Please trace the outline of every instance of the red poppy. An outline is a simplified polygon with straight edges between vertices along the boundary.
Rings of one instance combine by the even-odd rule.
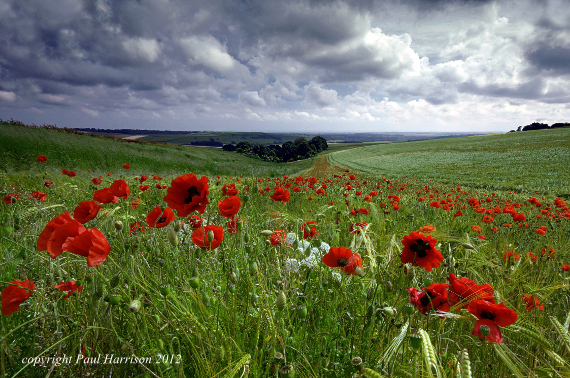
[[[228,196],[218,202],[218,208],[221,215],[227,218],[232,218],[236,215],[239,210],[242,203],[237,196]]]
[[[140,177],[139,181],[141,184],[145,181],[148,180],[148,176],[144,174]]]
[[[48,180],[45,180],[44,182],[44,186],[47,187],[51,186],[51,185],[54,183]]]
[[[109,192],[115,196],[120,197],[127,199],[130,194],[130,189],[128,185],[124,179],[116,179],[112,184],[109,189]]]
[[[61,172],[63,175],[67,175],[68,171],[68,170],[64,168],[64,170],[63,168]]]
[[[175,220],[175,216],[173,211],[169,208],[165,208],[162,212],[161,206],[157,206],[147,215],[146,220],[147,224],[151,227],[162,228],[166,226],[171,222]]]
[[[426,271],[431,272],[433,268],[437,268],[443,260],[443,257],[439,251],[435,247],[437,240],[428,235],[428,236],[421,234],[417,231],[414,231],[410,234],[405,236],[401,242],[403,243],[404,247],[400,256],[402,264],[408,263],[412,263],[413,266],[418,266],[423,267]]]
[[[47,161],[47,157],[44,155],[40,155],[37,157],[37,161],[43,163],[45,163]]]
[[[82,224],[84,224],[96,217],[101,207],[97,202],[93,201],[82,201],[74,210],[74,218]]]
[[[481,232],[481,227],[477,225],[471,225],[471,230],[474,232],[476,232],[480,234]]]
[[[208,179],[206,176],[202,176],[199,181],[194,173],[187,173],[176,178],[171,182],[171,186],[167,190],[167,195],[163,197],[169,207],[177,211],[177,215],[184,218],[194,211],[198,211],[201,215],[205,211],[206,205],[210,203],[207,197],[209,192]]]
[[[138,222],[134,222],[130,224],[130,231],[131,235],[135,235],[137,230],[139,229],[144,232],[145,229],[144,226],[141,226],[141,222],[140,221]]]
[[[68,177],[72,177],[76,176],[76,171],[72,170],[70,170],[66,172],[66,175],[68,175]]]
[[[9,193],[11,194],[6,195],[3,199],[5,203],[9,204],[16,201],[20,199],[20,197],[18,194],[14,193]]]
[[[276,230],[271,234],[269,239],[272,246],[278,245],[284,242],[284,241],[286,237],[286,232],[283,230]]]
[[[45,202],[47,195],[44,193],[39,191],[35,191],[29,195],[31,199],[37,200],[43,202]]]
[[[162,177],[160,177],[156,175],[154,175],[153,178],[153,180],[162,180]]]
[[[274,192],[270,197],[272,200],[280,202],[287,203],[289,200],[289,191],[279,186],[277,186]]]
[[[136,199],[131,201],[130,204],[130,206],[134,209],[135,209],[140,205],[143,203],[141,202],[140,198],[136,198]]]
[[[92,178],[91,182],[95,185],[97,185],[101,184],[102,180],[103,179],[97,178]]]
[[[191,236],[192,241],[199,247],[202,249],[208,249],[212,250],[218,247],[221,243],[223,239],[223,227],[219,226],[211,225],[207,225],[209,226],[199,228],[194,231]],[[211,242],[208,240],[207,235],[210,230],[213,232],[214,237]]]
[[[77,285],[76,281],[72,280],[73,281],[63,282],[58,285],[54,285],[55,288],[63,292],[64,291],[68,291],[68,294],[62,299],[66,299],[70,297],[75,291],[79,292],[83,289],[81,285]]]
[[[124,164],[122,165],[123,169],[130,169],[130,164]]]
[[[369,214],[369,210],[365,208],[361,208],[356,212],[359,214],[365,215]]]
[[[117,204],[119,202],[119,198],[113,194],[109,191],[109,188],[104,188],[99,190],[98,190],[94,193],[93,198],[93,200],[104,204],[113,203]]]
[[[483,336],[480,331],[480,325],[487,325],[490,329],[490,333],[486,336],[486,341],[490,342],[501,343],[503,342],[502,336],[499,327],[505,327],[514,323],[517,319],[517,315],[516,311],[507,308],[504,303],[496,304],[491,303],[484,300],[473,300],[468,306],[468,310],[479,319],[476,323],[472,331],[472,334],[482,339]]]
[[[481,285],[476,284],[473,280],[466,278],[456,278],[452,272],[447,278],[450,285],[448,289],[449,295],[449,301],[450,305],[460,304],[458,311],[462,308],[467,308],[468,303],[473,300],[482,299],[494,303],[494,290],[493,286],[489,284]]]
[[[415,288],[409,288],[407,289],[410,294],[410,298],[409,302],[413,304],[422,314],[426,315],[428,311],[433,310],[444,312],[448,312],[450,308],[450,305],[448,301],[448,293],[446,289],[451,285],[443,283],[433,283],[423,291],[420,291]]]
[[[61,254],[64,250],[63,246],[68,239],[72,239],[82,233],[86,231],[86,228],[79,222],[71,217],[70,212],[65,212],[50,220],[48,223],[40,234],[38,238],[36,247],[38,251],[43,251],[47,250],[51,257],[55,258]]]
[[[150,189],[149,185],[139,185],[139,190],[144,192],[145,191],[149,191]]]
[[[487,224],[491,224],[493,222],[493,218],[491,216],[487,215],[483,217],[482,222],[486,223]]]
[[[35,290],[35,286],[33,281],[24,280],[24,281],[17,280],[13,280],[0,294],[2,301],[1,309],[3,315],[7,316],[18,310],[21,303],[22,303],[30,297]]]
[[[330,267],[340,267],[345,273],[350,274],[356,274],[356,266],[362,268],[362,259],[358,253],[353,253],[352,250],[341,246],[342,247],[331,247],[326,255],[323,256],[322,261],[324,264]]]
[[[222,195],[225,196],[237,196],[237,195],[239,192],[239,190],[235,188],[235,184],[224,184],[224,186],[222,188]]]
[[[564,271],[570,271],[570,265],[568,264],[563,264],[561,269]]]
[[[357,222],[357,223],[350,225],[350,233],[360,235],[362,229],[363,230],[364,230],[368,224],[367,222]]]
[[[87,266],[92,267],[98,265],[105,261],[110,251],[110,246],[103,233],[96,228],[88,229],[73,238],[68,238],[63,245],[64,250],[87,258]]]
[[[202,223],[202,219],[200,216],[196,215],[192,215],[187,219],[189,223],[189,224],[192,229],[197,229],[201,227]]]
[[[243,228],[244,221],[240,218],[241,219],[233,219],[229,221],[227,225],[227,229],[228,233],[232,234],[236,234],[235,233]],[[238,225],[241,221],[241,226],[238,226]]]
[[[430,234],[435,231],[436,231],[436,227],[431,224],[428,226],[422,226],[419,228],[419,232],[426,234]]]
[[[541,304],[539,299],[534,297],[530,295],[524,295],[520,298],[523,302],[527,306],[525,310],[526,312],[530,312],[535,307],[543,311],[544,311],[544,304]]]
[[[303,239],[311,239],[315,236],[317,235],[316,226],[309,226],[313,224],[315,224],[316,225],[317,221],[309,221],[304,223],[303,223],[301,227],[301,230],[303,230]]]

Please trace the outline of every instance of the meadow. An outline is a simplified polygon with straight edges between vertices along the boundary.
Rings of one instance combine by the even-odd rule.
[[[2,295],[0,374],[7,377],[63,376],[178,377],[560,377],[570,376],[569,292],[570,262],[570,212],[568,208],[568,131],[560,130],[376,145],[336,151],[309,161],[282,164],[266,163],[213,149],[129,144],[38,129],[9,128],[2,125],[0,191],[4,200],[0,207],[0,288]],[[518,168],[522,155],[533,162],[526,185]]]

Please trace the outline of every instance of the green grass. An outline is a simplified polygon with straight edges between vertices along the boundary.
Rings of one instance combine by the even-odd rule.
[[[315,158],[281,165],[250,158],[240,154],[210,148],[186,146],[125,143],[103,138],[64,133],[52,130],[0,123],[0,154],[1,168],[6,172],[15,172],[30,168],[30,162],[35,161],[38,155],[48,155],[47,167],[65,168],[83,173],[89,169],[95,174],[100,174],[115,170],[124,163],[130,163],[132,170],[141,173],[164,175],[171,172],[175,174],[190,171],[206,175],[229,175],[246,174],[250,176],[260,176],[295,175],[312,166]]]
[[[404,177],[429,180],[442,180],[451,181],[463,185],[475,183],[479,187],[495,190],[520,191],[532,192],[537,191],[570,198],[570,153],[570,127],[546,130],[422,141],[373,145],[355,150],[342,151],[329,154],[331,163],[374,174],[395,177]]]

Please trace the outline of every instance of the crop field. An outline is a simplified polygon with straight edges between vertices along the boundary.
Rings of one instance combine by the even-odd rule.
[[[0,126],[0,195],[0,289],[1,293],[0,372],[1,377],[440,377],[570,377],[570,211],[568,207],[568,129],[404,143],[381,144],[336,151],[306,161],[280,164],[268,163],[213,149],[132,144],[6,124]]]
[[[537,190],[541,192],[570,198],[570,169],[562,169],[570,165],[570,128],[555,129],[501,134],[400,143],[380,144],[358,149],[338,152],[330,155],[330,161],[334,164],[373,174],[432,180],[447,180],[464,185],[474,185],[491,190],[519,191],[532,192]]]

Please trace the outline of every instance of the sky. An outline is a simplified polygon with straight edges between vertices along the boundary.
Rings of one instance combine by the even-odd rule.
[[[127,128],[140,129],[291,132],[505,132],[533,122],[570,122],[570,0],[462,0],[347,0],[343,1],[315,0],[0,0],[0,119],[62,127]]]

